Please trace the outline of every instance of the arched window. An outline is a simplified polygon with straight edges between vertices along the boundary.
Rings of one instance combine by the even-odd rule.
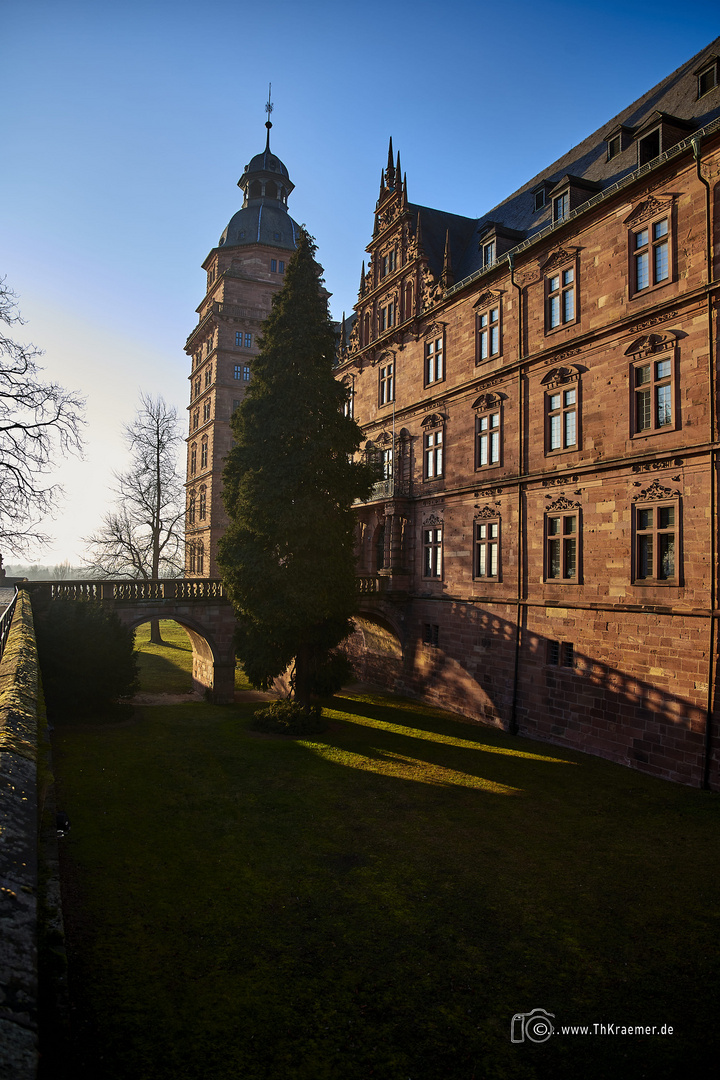
[[[249,198],[258,198],[262,196],[262,190],[260,181],[256,180],[251,183],[249,189]]]
[[[269,198],[276,199],[278,197],[276,184],[272,181],[267,181],[265,185],[265,196]]]
[[[189,497],[187,521],[189,525],[193,525],[195,523],[196,505],[196,497],[195,492],[192,492]]]
[[[200,465],[201,469],[207,468],[208,464],[208,442],[207,438],[203,438],[201,445],[201,460]]]
[[[204,545],[202,541],[197,544],[196,557],[196,572],[200,574],[204,573]]]
[[[189,546],[189,573],[196,573],[196,546],[193,542]]]
[[[199,520],[203,521],[206,517],[206,488],[204,484],[200,489],[199,498]]]
[[[195,474],[197,467],[197,443],[192,443],[190,451],[190,474],[193,475]]]

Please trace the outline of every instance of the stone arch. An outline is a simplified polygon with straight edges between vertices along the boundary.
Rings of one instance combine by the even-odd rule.
[[[157,611],[125,614],[118,610],[122,621],[133,630],[157,618],[175,622],[186,632],[191,643],[193,659],[192,674],[193,691],[205,694],[218,701],[220,691],[224,700],[227,696],[227,687],[218,685],[219,669],[225,669],[231,664],[234,690],[234,671],[235,657],[224,656],[213,636],[201,623],[181,613]]]
[[[371,611],[363,611],[353,617],[354,631],[345,642],[344,647],[352,661],[358,680],[371,683],[390,689],[396,688],[402,680],[404,654],[400,627],[384,613]]]

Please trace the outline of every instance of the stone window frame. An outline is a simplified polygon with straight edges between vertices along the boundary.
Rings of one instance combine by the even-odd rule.
[[[422,524],[421,536],[422,560],[422,579],[430,581],[439,581],[443,580],[444,565],[443,560],[443,523],[441,519],[434,515]]]
[[[379,269],[379,281],[395,272],[397,268],[397,244],[390,247],[380,255],[378,259]]]
[[[445,435],[446,417],[439,413],[435,413],[427,416],[422,422],[422,472],[423,482],[433,482],[443,479],[445,475]]]
[[[436,323],[428,328],[424,336],[423,355],[423,365],[424,387],[432,386],[445,381],[446,375],[446,343],[445,324]]]
[[[642,587],[682,587],[682,499],[681,492],[664,486],[656,479],[650,486],[634,496],[632,503],[632,544],[631,585]],[[672,536],[673,546],[674,574],[665,577],[662,572],[662,561],[663,539]],[[653,574],[642,574],[642,563],[648,554],[642,555],[641,546],[648,538],[650,542]],[[673,520],[663,525],[660,513],[672,509]],[[652,523],[642,518],[647,512],[652,512]]]
[[[396,325],[397,319],[397,302],[396,297],[392,296],[385,299],[378,307],[378,320],[379,334],[383,334],[390,330]]]
[[[205,371],[204,388],[207,389],[211,385],[212,381],[213,369],[213,365],[209,364]]]
[[[552,335],[579,323],[579,259],[577,253],[559,251],[548,260],[543,269],[545,315],[545,335]],[[570,312],[570,302],[573,308]]]
[[[242,372],[243,364],[234,364],[234,380],[242,380]]]
[[[503,353],[503,326],[502,293],[494,291],[485,291],[475,304],[475,362],[476,366],[500,359]],[[486,355],[483,355],[483,343],[487,343]],[[498,347],[492,352],[494,342]]]
[[[205,521],[207,514],[207,488],[204,483],[199,489],[198,498],[198,521]]]
[[[396,387],[396,378],[395,355],[385,354],[378,361],[378,407],[381,408],[393,403],[395,401]]]
[[[543,581],[548,584],[577,585],[582,584],[582,511],[579,503],[572,503],[566,497],[562,496],[547,507],[544,514],[544,554]],[[558,569],[558,574],[553,572],[555,565]],[[555,522],[559,522],[559,527],[555,528]]]
[[[251,368],[249,364],[243,364],[242,367],[242,380],[245,382],[249,382],[251,377]]]
[[[193,390],[192,397],[196,398],[200,395],[201,391],[201,378],[199,374],[195,379],[193,383]]]
[[[252,332],[245,332],[244,337],[244,348],[252,348],[253,340],[253,336]]]
[[[544,453],[546,457],[554,457],[560,454],[579,452],[582,445],[582,425],[581,368],[576,365],[552,369],[542,380],[541,385],[545,387],[544,406]],[[552,447],[553,428],[552,419],[559,413],[561,420],[561,447]],[[571,444],[566,443],[567,430],[567,416],[573,412],[575,416],[575,441]],[[574,390],[575,396],[574,402],[566,401],[566,395]],[[561,399],[559,409],[554,407],[553,398],[559,395]]]
[[[472,407],[476,410],[475,427],[475,471],[499,468],[503,466],[503,405],[504,395],[495,393],[488,393],[477,398]],[[491,437],[494,430],[497,435],[497,460],[490,460],[490,452],[486,462],[482,462],[482,440],[487,438],[488,451],[493,447]],[[497,424],[493,427],[489,421],[497,415]],[[483,420],[488,420],[487,427],[483,427]]]
[[[207,423],[211,417],[211,398],[207,397],[203,403],[203,423]]]
[[[201,441],[200,466],[201,470],[208,468],[209,454],[209,442],[207,436],[203,436]]]
[[[194,475],[197,471],[197,443],[193,442],[190,447],[190,458],[189,471],[190,475]]]
[[[195,524],[197,503],[196,496],[196,492],[193,490],[188,493],[187,520],[188,525],[191,526]]]
[[[473,579],[477,581],[496,583],[502,581],[501,539],[501,514],[486,506],[474,519],[473,556]],[[485,567],[492,566],[492,555],[491,550],[495,546],[495,573],[481,573],[481,564]]]
[[[243,331],[235,331],[235,347],[242,347],[243,341]]]
[[[199,408],[195,408],[192,413],[191,428],[192,433],[197,430],[199,426],[200,422],[200,412]]]
[[[674,283],[676,276],[674,201],[671,197],[659,198],[652,196],[637,205],[624,223],[628,230],[628,294],[630,300],[643,298]],[[664,250],[668,272],[661,279],[657,275],[659,258]],[[639,287],[637,280],[644,259],[649,282]],[[655,232],[662,224],[666,224],[666,231],[655,236]],[[640,243],[643,234],[647,234],[646,242]]]

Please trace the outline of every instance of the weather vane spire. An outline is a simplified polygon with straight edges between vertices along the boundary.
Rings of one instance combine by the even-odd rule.
[[[268,100],[265,106],[265,110],[268,117],[265,125],[267,130],[267,135],[266,150],[269,150],[269,145],[270,131],[272,124],[270,117],[273,110],[273,105],[271,101],[271,83],[269,83]]]

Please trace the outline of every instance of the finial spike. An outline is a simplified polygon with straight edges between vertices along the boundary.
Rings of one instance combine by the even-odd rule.
[[[394,188],[395,180],[395,174],[393,160],[393,154],[392,137],[390,135],[388,157],[388,163],[385,176],[386,176],[386,186],[389,188]]]
[[[265,124],[267,130],[266,151],[269,151],[269,147],[270,131],[272,124],[270,117],[274,107],[271,101],[271,83],[269,83],[268,100],[265,106],[265,110],[268,118]]]
[[[365,262],[363,259],[362,265],[360,285],[359,292],[360,297],[364,296],[365,292],[365,281],[366,273],[365,266]]]
[[[443,269],[441,279],[441,283],[444,289],[451,287],[454,282],[452,270],[450,245],[449,228],[446,232],[445,250],[444,254]]]

